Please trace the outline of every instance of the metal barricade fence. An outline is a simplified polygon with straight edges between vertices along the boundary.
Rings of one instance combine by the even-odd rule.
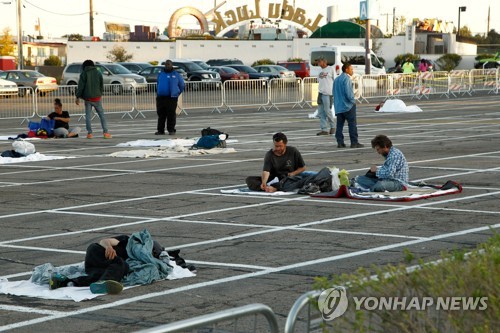
[[[292,108],[294,108],[297,106],[301,106],[301,101],[303,100],[301,79],[272,79],[269,83],[269,103],[271,104],[268,110],[275,108],[279,111],[278,104],[294,104]]]
[[[370,98],[380,98],[384,99],[387,97],[392,97],[399,94],[399,92],[395,92],[393,88],[392,82],[393,82],[391,75],[361,75],[361,88],[360,93],[363,99],[368,102],[367,99]]]
[[[494,91],[496,87],[497,83],[497,75],[498,69],[474,69],[469,71],[469,78],[471,86],[471,91],[478,91],[485,90],[489,92]]]
[[[34,90],[30,87],[18,87],[18,95],[4,96],[0,96],[0,119],[15,118],[22,119],[21,124],[28,120],[36,115],[35,111],[36,109],[36,99],[37,97]]]
[[[284,333],[289,333],[298,332],[302,333],[319,332],[323,332],[322,324],[326,324],[322,317],[321,313],[319,311],[313,304],[314,301],[315,303],[322,292],[318,290],[314,290],[303,294],[296,300],[289,312],[285,324]],[[306,310],[306,314],[300,316],[304,309]]]
[[[257,111],[264,109],[265,111],[265,106],[269,104],[269,97],[268,80],[253,79],[251,80],[229,80],[224,82],[223,96],[223,100],[226,110],[233,112],[232,107],[245,106],[258,106]]]
[[[200,81],[196,82],[192,81],[187,81],[185,84],[185,90],[182,95],[182,105],[179,106],[186,115],[185,109],[204,109],[211,108],[212,112],[216,111],[220,113],[220,108],[224,106],[223,99],[223,86],[221,82],[206,82]]]
[[[312,104],[317,102],[318,88],[318,81],[317,77],[307,77],[302,80],[302,95],[301,106],[307,105],[307,106],[312,108],[313,106]]]
[[[104,94],[102,98],[103,108],[106,114],[115,113],[123,113],[122,118],[126,116],[133,118],[132,115],[135,96],[137,92],[135,90],[131,85],[127,84],[123,85],[119,84],[104,84]],[[146,91],[145,87],[142,91]]]
[[[448,81],[448,90],[444,95],[448,97],[448,99],[451,94],[454,98],[461,94],[463,95],[467,94],[471,95],[470,89],[470,85],[469,72],[465,70],[453,70],[449,72]]]
[[[136,92],[134,101],[133,110],[135,113],[134,119],[140,116],[146,118],[143,112],[156,111],[156,91],[157,83],[147,83],[147,90],[143,92],[138,93]]]
[[[139,331],[136,333],[172,333],[185,332],[189,330],[192,332],[193,329],[202,328],[204,332],[232,332],[236,333],[249,332],[238,326],[238,319],[250,316],[254,316],[254,323],[252,332],[261,332],[278,333],[278,324],[275,316],[271,308],[263,304],[251,304],[243,306],[188,319]],[[235,321],[230,331],[226,329],[224,330],[217,330],[216,325],[219,323],[231,320]],[[268,321],[265,330],[261,327],[257,327],[257,314],[262,316]],[[213,328],[208,327],[209,325]]]

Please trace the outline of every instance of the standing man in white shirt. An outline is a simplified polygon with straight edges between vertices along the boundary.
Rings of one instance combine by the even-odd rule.
[[[333,67],[328,65],[325,57],[321,56],[316,60],[321,69],[318,75],[318,81],[319,85],[318,90],[318,97],[317,101],[318,105],[318,114],[320,121],[320,127],[321,131],[316,134],[319,135],[331,135],[335,133],[335,126],[334,117],[331,110],[333,99],[332,92],[333,94],[333,82],[336,75]]]

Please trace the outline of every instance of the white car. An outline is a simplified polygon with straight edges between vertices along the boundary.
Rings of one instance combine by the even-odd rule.
[[[0,96],[7,96],[18,95],[18,88],[16,83],[14,82],[2,79],[0,79]]]
[[[258,72],[261,73],[265,73],[272,74],[278,76],[283,79],[295,79],[296,76],[294,71],[291,71],[286,68],[282,66],[276,65],[258,65],[260,66],[256,66],[252,67]]]

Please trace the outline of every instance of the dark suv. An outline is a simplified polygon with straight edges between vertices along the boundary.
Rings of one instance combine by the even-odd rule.
[[[178,67],[178,68],[182,69],[186,72],[188,77],[188,81],[193,81],[214,82],[220,82],[221,80],[220,76],[218,73],[211,71],[202,69],[199,65],[191,61],[183,60],[172,60],[173,65]]]
[[[296,76],[301,78],[310,77],[310,69],[309,62],[303,61],[290,62],[286,61],[281,61],[283,62],[279,62],[276,64],[284,67],[291,71],[295,72]]]
[[[244,65],[242,64],[244,63],[240,60],[235,58],[231,59],[211,59],[206,62],[209,66],[226,66],[232,64]]]

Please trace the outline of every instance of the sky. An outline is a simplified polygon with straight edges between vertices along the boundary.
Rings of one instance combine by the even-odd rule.
[[[16,13],[17,1],[22,1],[23,7],[21,11],[22,23],[22,28],[25,35],[39,35],[35,30],[35,23],[40,19],[41,33],[45,38],[56,38],[66,34],[78,33],[85,36],[89,35],[89,18],[90,0],[0,0],[0,33],[8,26],[11,30],[12,35],[17,35]],[[458,8],[466,5],[466,11],[460,13],[460,24],[462,28],[466,24],[473,33],[485,33],[487,29],[488,6],[491,6],[490,28],[500,32],[500,0],[378,0],[379,15],[379,26],[383,32],[392,31],[392,14],[395,7],[396,17],[404,16],[408,19],[416,18],[437,18],[447,21],[452,21],[458,26]],[[224,0],[192,0],[188,1],[172,0],[92,0],[94,15],[94,35],[101,37],[105,31],[104,22],[109,22],[130,24],[132,30],[135,25],[148,25],[152,27],[157,26],[162,32],[168,24],[170,17],[174,11],[189,4],[205,13],[213,7],[215,3],[221,4]],[[359,16],[359,0],[288,0],[288,4],[293,4],[306,10],[306,16],[314,20],[319,13],[326,17],[326,7],[332,5],[338,5],[340,19]],[[249,10],[255,7],[255,0],[226,0],[225,4],[219,8],[220,13],[240,6],[247,5]],[[196,21],[192,18],[186,17],[181,20],[180,24],[189,28],[194,28]],[[260,0],[262,11],[267,12],[267,3],[282,3],[282,0]],[[327,23],[324,18],[319,25]],[[385,28],[388,21],[389,27]]]

